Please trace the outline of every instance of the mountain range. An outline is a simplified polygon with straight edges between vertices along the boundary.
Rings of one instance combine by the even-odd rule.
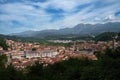
[[[52,36],[56,36],[67,35],[83,35],[81,36],[86,35],[92,35],[90,34],[95,35],[105,32],[120,32],[120,22],[107,22],[109,23],[99,24],[79,24],[71,28],[67,28],[56,30],[57,29],[53,29],[38,31],[27,31],[19,33],[9,34],[12,35],[22,37],[29,37],[40,38],[44,38],[50,36],[48,37]]]

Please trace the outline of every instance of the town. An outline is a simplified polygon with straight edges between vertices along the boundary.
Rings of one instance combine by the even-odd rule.
[[[96,44],[94,41],[90,40],[91,41],[82,40],[78,40],[74,41],[70,40],[50,40],[51,42],[56,43],[73,43],[72,45],[67,47],[63,46],[56,46],[42,45],[35,42],[33,43],[27,42],[23,42],[10,40],[6,40],[7,45],[9,46],[8,50],[5,51],[0,45],[0,54],[5,54],[8,58],[8,60],[6,64],[5,65],[6,67],[11,64],[17,69],[21,69],[19,70],[26,68],[27,66],[31,66],[35,64],[36,62],[43,63],[44,63],[46,67],[49,64],[54,64],[55,62],[59,62],[65,60],[67,60],[69,58],[75,58],[73,57],[80,58],[85,57],[92,60],[97,60],[96,54],[98,53],[96,52],[103,51],[107,48],[112,48],[120,46],[120,41],[98,41]]]

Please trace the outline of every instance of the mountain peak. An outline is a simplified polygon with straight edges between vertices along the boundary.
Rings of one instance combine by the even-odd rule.
[[[42,38],[47,36],[50,35],[48,36],[61,35],[66,35],[73,34],[82,35],[97,34],[104,32],[120,32],[120,22],[107,22],[109,23],[99,24],[93,24],[95,25],[89,24],[85,24],[81,23],[71,28],[66,28],[57,30],[53,29],[49,29],[40,31],[33,31],[29,30],[31,31],[26,31],[21,33],[17,33],[13,35],[19,36],[28,37],[34,37],[41,38],[42,36]]]

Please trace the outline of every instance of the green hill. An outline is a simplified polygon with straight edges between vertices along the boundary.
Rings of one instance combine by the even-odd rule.
[[[102,33],[98,35],[95,37],[95,41],[106,41],[113,40],[113,37],[117,36],[119,36],[115,39],[120,40],[120,33],[112,32],[106,32]]]

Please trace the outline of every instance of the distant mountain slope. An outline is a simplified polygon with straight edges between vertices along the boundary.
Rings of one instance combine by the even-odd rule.
[[[79,24],[74,27],[70,28],[66,28],[57,30],[51,29],[53,30],[49,30],[35,31],[27,31],[20,33],[13,34],[13,35],[25,37],[30,37],[43,38],[48,36],[52,36],[65,35],[71,35],[69,34],[78,35],[86,35],[95,34],[95,35],[100,33],[107,32],[120,32],[120,22],[113,22],[115,23],[110,22],[109,23],[101,24],[93,24],[95,25],[91,24]]]
[[[23,31],[25,32],[17,33],[12,33],[11,35],[23,37],[29,37],[37,35],[37,31]]]

